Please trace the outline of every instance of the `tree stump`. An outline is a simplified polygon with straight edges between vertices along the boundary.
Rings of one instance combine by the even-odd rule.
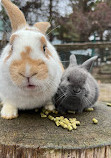
[[[9,120],[5,120],[0,117],[0,158],[111,158],[111,107],[106,106],[106,103],[98,102],[95,107],[95,110],[91,112],[84,112],[81,114],[71,114],[66,117],[75,117],[82,123],[76,130],[70,131],[56,126],[54,122],[49,120],[48,118],[41,118],[39,113],[37,113],[33,110],[34,111],[20,111],[18,119]],[[98,120],[98,124],[92,124],[92,118],[96,118]]]

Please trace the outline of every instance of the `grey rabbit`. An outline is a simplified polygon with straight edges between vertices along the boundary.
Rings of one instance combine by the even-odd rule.
[[[96,81],[92,75],[89,72],[94,62],[97,58],[97,56],[91,58],[86,61],[81,65],[77,65],[77,63],[75,55],[71,55],[70,58],[70,63],[68,67],[64,72],[58,89],[57,92],[54,97],[55,106],[59,113],[65,113],[68,111],[75,111],[80,113],[86,108],[92,107],[94,105],[98,98],[99,94],[99,90],[98,85]]]

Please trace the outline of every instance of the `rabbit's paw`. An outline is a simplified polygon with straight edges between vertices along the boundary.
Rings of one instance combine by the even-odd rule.
[[[54,104],[52,102],[48,102],[45,107],[46,111],[47,110],[53,111],[55,108]]]
[[[17,108],[13,106],[8,104],[4,104],[2,109],[1,112],[1,117],[5,119],[13,119],[18,117],[18,109]]]

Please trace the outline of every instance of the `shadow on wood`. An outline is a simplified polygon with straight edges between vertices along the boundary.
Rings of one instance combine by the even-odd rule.
[[[69,158],[67,157],[74,158],[111,158],[111,107],[106,106],[104,103],[98,102],[93,112],[84,112],[81,114],[75,114],[67,115],[67,117],[75,117],[82,123],[77,129],[72,131],[68,131],[59,127],[55,126],[54,122],[51,121],[46,118],[40,118],[40,114],[33,111],[20,111],[18,119],[10,120],[5,120],[0,117],[0,158],[56,158]],[[92,118],[96,118],[99,122],[96,125],[92,123]]]

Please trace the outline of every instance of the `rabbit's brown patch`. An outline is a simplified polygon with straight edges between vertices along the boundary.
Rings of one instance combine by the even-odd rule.
[[[17,36],[19,35],[13,34],[10,39],[10,44],[11,46],[14,42],[15,38],[19,37]]]
[[[21,54],[21,60],[14,60],[10,66],[10,73],[13,80],[16,84],[21,84],[24,78],[24,77],[19,74],[23,74],[25,77],[26,69],[26,68],[27,63],[30,67],[30,71],[28,75],[31,76],[34,74],[36,74],[35,77],[40,80],[46,79],[48,75],[48,70],[47,66],[43,60],[39,59],[38,60],[32,59],[30,58],[30,54],[32,51],[31,47],[27,46],[26,48],[25,46],[25,51],[22,51]]]
[[[16,37],[17,38],[19,36],[15,34],[11,36],[10,41],[10,45],[14,45],[13,44]],[[13,46],[11,46],[11,48],[8,55],[4,60],[5,63],[10,57],[11,57],[13,49]]]
[[[46,48],[45,55],[49,60],[50,55],[52,58],[52,55],[48,48],[47,49],[47,44],[46,39],[42,36],[40,40],[41,42],[41,49],[43,52],[43,47],[45,44]],[[59,62],[60,66],[61,66],[62,72],[64,72],[64,68],[61,62]]]
[[[41,44],[41,49],[43,52],[43,48],[44,44],[46,47],[47,45],[46,39],[42,36],[40,40]]]
[[[23,60],[27,59],[27,57],[28,59],[31,52],[32,52],[32,48],[30,46],[26,46],[25,49],[25,51],[21,52],[21,56]]]
[[[46,46],[46,56],[49,60],[50,55],[51,57],[52,55]]]
[[[11,57],[12,53],[12,49],[10,49],[8,56],[4,59],[4,63],[5,62]]]
[[[41,49],[43,53],[43,50],[44,52],[43,47],[46,46],[45,51],[44,53],[47,58],[49,59],[50,56],[52,56],[51,52],[48,50],[47,45],[46,39],[42,36],[40,40],[41,44]]]

